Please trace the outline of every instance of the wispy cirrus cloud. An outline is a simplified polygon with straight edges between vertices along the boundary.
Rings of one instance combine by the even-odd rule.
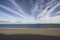
[[[6,16],[5,18],[9,19],[10,18],[11,21],[15,20],[15,22],[20,21],[21,23],[60,23],[60,21],[59,21],[60,19],[59,18],[60,16],[57,15],[58,14],[60,13],[60,8],[59,11],[57,11],[55,12],[56,8],[58,8],[60,6],[60,1],[57,1],[57,0],[47,0],[45,1],[45,0],[28,0],[28,1],[26,0],[25,1],[24,0],[20,0],[21,1],[21,4],[18,3],[18,0],[8,0],[9,3],[10,3],[10,5],[13,5],[15,10],[12,9],[11,7],[8,7],[2,4],[0,4],[0,7],[3,8],[3,9],[8,11],[11,12],[12,15],[10,15],[7,13],[7,14],[3,13],[4,15],[3,16],[0,16],[1,18],[4,17],[4,15]],[[24,6],[24,9],[32,8],[31,9],[27,10],[27,12],[25,12],[25,10],[23,10],[23,7],[21,5],[26,5]],[[51,17],[52,14],[53,14],[53,12],[55,12],[57,16]],[[18,17],[15,16],[12,16],[13,14],[18,15]],[[22,1],[24,1],[26,4],[23,4]],[[30,12],[29,13],[27,13],[30,10]],[[2,15],[2,13],[0,13],[0,15]],[[28,4],[31,4],[28,6]],[[28,14],[31,13],[31,15]],[[21,16],[20,18],[19,16]],[[6,17],[9,17],[9,18]],[[31,6],[29,7],[29,6]],[[26,7],[28,7],[26,8]]]

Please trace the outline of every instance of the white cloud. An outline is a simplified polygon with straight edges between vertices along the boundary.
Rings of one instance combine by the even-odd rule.
[[[11,21],[12,23],[19,23],[20,22],[20,23],[27,23],[28,24],[28,23],[60,23],[60,16],[50,17],[50,14],[60,5],[60,2],[58,2],[56,5],[52,6],[52,2],[54,5],[55,3],[53,3],[55,0],[48,2],[46,5],[48,5],[45,7],[45,9],[42,9],[43,6],[42,6],[42,3],[41,6],[39,5],[37,5],[43,2],[42,0],[40,1],[39,0],[36,0],[35,6],[32,7],[31,12],[33,16],[30,16],[28,15],[22,10],[21,6],[16,3],[15,0],[9,0],[9,2],[13,4],[14,7],[16,7],[17,10],[19,11],[15,11],[11,9],[11,8],[4,6],[4,5],[0,4],[0,7],[1,7],[6,10],[13,13],[12,13],[21,16],[20,18],[16,18],[7,14],[2,14],[3,12],[0,12],[0,15],[2,15],[0,16],[0,20],[3,20],[3,21],[6,20],[6,21]],[[35,18],[34,16],[35,16],[35,14],[36,12],[39,12],[39,13],[37,17],[38,19]],[[56,12],[56,14],[60,13],[60,11]],[[51,9],[50,10],[48,10],[51,7]],[[39,9],[40,6],[41,8]],[[39,18],[41,16],[41,18]],[[23,17],[22,19],[21,17]],[[31,2],[32,3],[32,1]],[[3,20],[3,19],[5,19]]]

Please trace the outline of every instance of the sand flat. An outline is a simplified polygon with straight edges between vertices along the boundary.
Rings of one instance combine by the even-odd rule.
[[[60,36],[60,29],[0,29],[0,34],[38,34],[43,35],[56,36]]]

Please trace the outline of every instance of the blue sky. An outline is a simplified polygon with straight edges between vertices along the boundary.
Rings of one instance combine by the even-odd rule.
[[[3,20],[4,21],[4,20],[12,20],[12,21],[15,20],[15,21],[19,21],[20,20],[21,21],[21,20],[25,20],[25,21],[27,20],[30,19],[34,21],[34,20],[40,20],[41,17],[41,14],[43,14],[42,16],[44,16],[45,14],[43,14],[44,11],[48,6],[50,6],[47,10],[50,13],[50,17],[55,17],[55,16],[59,16],[60,15],[60,12],[59,12],[60,11],[60,5],[59,4],[60,4],[60,0],[0,0],[0,19],[2,21]],[[50,9],[53,9],[52,11],[50,12]],[[57,6],[56,8],[53,7]],[[49,4],[49,2],[52,2]],[[58,5],[58,6],[57,5]],[[54,8],[54,9],[53,8]],[[32,19],[31,19],[32,18]]]

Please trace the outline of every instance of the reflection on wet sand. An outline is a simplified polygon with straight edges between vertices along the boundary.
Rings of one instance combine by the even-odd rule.
[[[41,35],[31,34],[16,34],[10,35],[4,34],[0,34],[0,40],[60,40],[60,37],[52,36]]]

